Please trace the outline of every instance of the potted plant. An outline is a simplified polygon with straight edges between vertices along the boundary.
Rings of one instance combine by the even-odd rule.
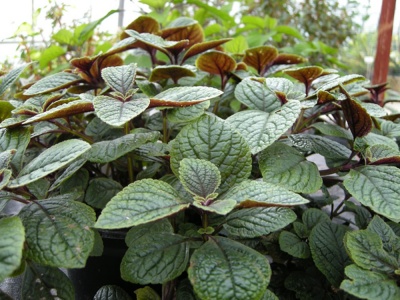
[[[398,299],[399,254],[399,160],[397,115],[388,115],[384,109],[370,100],[370,91],[378,92],[380,87],[372,86],[360,75],[340,75],[336,71],[306,64],[306,60],[296,55],[282,53],[271,45],[247,49],[242,57],[236,59],[222,48],[229,39],[204,41],[203,30],[197,22],[187,18],[179,18],[163,29],[150,17],[142,16],[128,26],[118,43],[105,53],[92,57],[75,58],[71,62],[71,69],[47,76],[15,92],[9,89],[23,72],[25,65],[2,76],[0,94],[8,96],[2,102],[2,120],[0,132],[0,196],[2,208],[10,200],[24,205],[17,215],[3,216],[0,220],[0,280],[23,273],[22,293],[24,298],[51,298],[74,299],[74,286],[61,269],[83,269],[92,257],[102,257],[105,242],[111,234],[122,237],[124,245],[118,268],[123,281],[136,284],[135,290],[121,288],[110,282],[89,297],[97,299],[131,299],[135,293],[138,299],[213,299],[360,298],[373,299],[379,293],[387,299]],[[138,57],[144,52],[151,67],[142,66]],[[127,52],[136,57],[137,64],[122,56]]]

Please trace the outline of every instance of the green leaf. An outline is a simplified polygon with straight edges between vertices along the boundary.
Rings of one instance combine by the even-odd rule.
[[[365,270],[353,264],[346,267],[345,272],[346,276],[350,278],[345,280],[341,283],[340,288],[348,293],[361,299],[376,300],[374,299],[396,300],[400,298],[400,289],[394,279],[392,279],[385,274]]]
[[[101,18],[92,22],[91,22],[85,26],[83,30],[80,32],[79,37],[80,44],[82,44],[85,42],[92,36],[93,32],[98,25],[100,24],[107,18],[113,14],[119,12],[119,10],[110,10],[108,13]]]
[[[365,77],[361,75],[355,74],[351,74],[343,76],[331,80],[325,84],[318,88],[317,92],[320,90],[326,91],[330,91],[339,87],[339,85],[344,84],[344,85],[359,81],[361,81],[365,80]]]
[[[354,148],[355,150],[364,151],[368,146],[371,147],[375,145],[385,145],[394,149],[395,150],[399,150],[399,147],[394,139],[389,137],[370,132],[368,135],[361,138],[356,138],[354,144]]]
[[[179,79],[183,77],[196,77],[194,70],[192,70],[191,66],[169,65],[165,65],[167,66],[158,66],[153,69],[149,78],[149,81],[153,82],[162,80],[167,79],[171,79],[174,83],[178,82]]]
[[[12,111],[16,108],[8,101],[0,100],[0,122],[2,122],[7,119],[11,117],[12,115]]]
[[[78,157],[77,159],[68,165],[68,166],[62,173],[53,183],[51,187],[49,188],[49,192],[54,190],[60,186],[63,182],[67,180],[72,176],[85,164],[87,160],[83,158]]]
[[[22,186],[44,177],[53,172],[65,166],[90,149],[90,143],[75,139],[71,139],[59,143],[47,149],[40,154],[22,169],[17,178],[11,181],[8,186],[10,188],[14,188]]]
[[[367,270],[384,272],[389,273],[393,272],[399,268],[399,262],[393,257],[388,254],[383,248],[383,243],[380,237],[377,233],[367,230],[357,230],[359,231],[347,232],[344,238],[345,245],[351,259],[360,267]]]
[[[349,174],[345,176],[344,185],[349,192],[360,202],[364,205],[369,207],[374,211],[396,222],[400,222],[400,206],[398,200],[400,196],[400,171],[398,168],[389,166],[367,166],[351,170]]]
[[[296,220],[296,214],[291,209],[282,207],[257,207],[253,208],[239,210],[228,215],[226,219],[226,223],[223,225],[225,230],[232,235],[245,238],[252,238],[264,235],[280,230]]]
[[[63,299],[70,300],[75,299],[74,287],[68,277],[60,269],[47,267],[29,263],[26,269],[22,286],[22,299]]]
[[[90,181],[85,193],[85,202],[89,204],[89,205],[93,207],[102,209],[111,199],[113,197],[124,188],[122,186],[120,183],[108,178],[95,178]]]
[[[150,107],[168,106],[175,107],[180,107],[189,106],[203,102],[219,96],[223,93],[223,92],[215,88],[203,86],[186,86],[182,87],[176,87],[170,88],[156,95],[150,99]]]
[[[292,191],[304,193],[314,193],[322,186],[322,179],[319,173],[318,167],[312,162],[307,161],[303,154],[288,145],[281,143],[274,143],[259,154],[259,164],[260,170],[265,181],[273,183],[284,187]]]
[[[94,226],[98,228],[111,229],[124,228],[143,224],[169,216],[188,207],[189,203],[181,199],[177,191],[173,189],[170,185],[162,181],[149,179],[145,179],[134,182],[126,187],[108,202]]]
[[[344,278],[344,268],[351,262],[347,254],[343,244],[343,240],[346,230],[344,226],[328,222],[321,222],[316,225],[311,232],[309,239],[309,244],[313,260],[318,269],[322,272],[333,286],[338,287]]]
[[[2,96],[5,92],[18,78],[27,67],[33,63],[26,63],[28,64],[24,64],[12,70],[5,75],[4,76],[1,81],[0,86],[0,96]]]
[[[130,247],[134,247],[139,239],[146,236],[151,236],[158,233],[173,233],[173,228],[171,224],[166,217],[163,219],[152,222],[135,226],[130,229],[126,235],[125,242]]]
[[[193,121],[203,115],[210,105],[210,101],[205,101],[191,106],[179,108],[168,109],[167,114],[168,121],[172,122],[173,123],[181,123],[186,122]]]
[[[11,178],[12,174],[12,171],[8,169],[0,169],[0,190],[4,188],[8,183]]]
[[[101,74],[102,77],[106,83],[108,85],[115,91],[120,93],[125,96],[128,95],[129,90],[132,90],[135,82],[136,74],[136,70],[137,64],[131,64],[115,67],[110,67],[102,69]]]
[[[18,128],[0,129],[0,151],[3,152],[9,150],[17,150],[12,159],[11,163],[16,170],[18,171],[22,168],[22,164],[24,159],[24,154],[27,147],[30,141],[30,130],[24,127]]]
[[[8,168],[10,163],[13,156],[16,152],[15,148],[10,150],[6,150],[1,152],[0,155],[0,169],[7,168]]]
[[[262,300],[279,300],[279,299],[274,293],[267,289],[261,299]]]
[[[297,235],[291,232],[286,231],[282,231],[279,236],[279,245],[281,250],[287,253],[292,256],[299,258],[305,259],[309,257],[310,257],[310,250],[308,244],[304,241],[300,239]]]
[[[132,151],[149,142],[154,141],[158,138],[159,134],[158,132],[147,132],[145,133],[134,133],[128,134],[116,139],[108,141],[104,141],[98,142],[93,144],[91,149],[86,155],[87,159],[92,162],[105,163],[113,161],[122,156]]]
[[[395,149],[390,146],[386,145],[376,144],[365,149],[365,155],[369,162],[371,162],[375,164],[383,164],[391,162],[395,162],[400,161],[400,151]]]
[[[145,288],[142,288],[135,290],[136,298],[138,300],[161,300],[160,296],[158,295],[156,291],[154,291],[151,287],[147,286],[143,287]]]
[[[351,132],[335,124],[331,124],[327,123],[318,122],[313,124],[312,123],[311,127],[315,128],[323,134],[335,137],[343,138],[347,140],[352,140],[353,138]]]
[[[222,198],[236,200],[240,207],[265,206],[289,206],[305,204],[309,202],[309,201],[297,194],[279,186],[270,183],[252,180],[246,180],[234,186],[224,194]]]
[[[327,213],[319,209],[315,208],[309,208],[304,211],[304,212],[302,216],[302,220],[307,229],[310,231],[318,224],[322,222],[329,221],[330,221],[330,219]]]
[[[204,211],[210,212],[222,215],[225,215],[232,211],[235,207],[237,203],[235,200],[228,199],[226,200],[218,200],[214,201],[210,204],[206,205],[197,201],[193,202],[192,205]]]
[[[52,39],[56,41],[57,43],[67,45],[74,45],[74,38],[73,34],[70,30],[63,28],[59,30],[54,34],[52,35]]]
[[[121,262],[121,274],[123,279],[130,282],[142,284],[142,285],[151,283],[156,284],[161,284],[170,281],[177,277],[185,271],[189,258],[189,247],[185,237],[171,233],[162,232],[157,234],[147,235],[136,240],[134,245],[128,249]]]
[[[265,149],[285,133],[296,120],[300,112],[301,107],[299,101],[290,101],[281,107],[279,111],[269,113],[256,110],[248,110],[239,112],[227,118],[227,121],[245,138],[251,149],[252,154],[255,154]]]
[[[68,268],[81,268],[85,266],[87,258],[92,250],[94,242],[94,234],[90,227],[94,226],[95,216],[94,211],[88,206],[82,203],[75,201],[60,199],[47,199],[33,202],[22,208],[19,215],[23,223],[26,230],[27,257],[37,263],[50,266]]]
[[[249,108],[271,113],[281,107],[281,103],[278,97],[275,92],[268,87],[265,83],[265,79],[261,77],[246,77],[236,86],[234,94],[237,100],[238,100]]]
[[[16,217],[8,217],[0,219],[0,250],[1,248],[0,257],[0,282],[6,278],[12,275],[13,272],[18,269],[21,263],[24,243],[25,237],[25,231],[20,218]]]
[[[82,78],[72,73],[65,72],[61,72],[43,78],[38,81],[34,84],[28,89],[24,93],[24,95],[31,96],[40,94],[47,93],[54,91],[71,86],[82,81]]]
[[[271,274],[271,270],[267,258],[258,252],[242,244],[226,238],[220,237],[212,237],[203,245],[198,249],[195,250],[190,260],[190,265],[188,271],[188,276],[197,295],[202,299],[236,300],[249,299],[260,299],[264,293],[269,282]]]
[[[184,158],[180,163],[179,174],[180,181],[188,192],[196,196],[199,196],[205,199],[210,195],[216,191],[219,186],[221,182],[221,178],[220,173],[217,167],[209,161],[201,159]]]
[[[116,126],[116,127],[124,125],[124,124],[137,116],[147,109],[150,104],[150,100],[147,98],[136,99],[128,101],[123,101],[107,96],[98,96],[94,98],[93,104],[94,108],[97,115],[102,121],[112,126]]]
[[[51,61],[62,55],[66,53],[66,51],[63,47],[56,45],[52,45],[47,48],[44,49],[41,53],[39,61],[39,65],[41,69],[43,69],[47,67]]]
[[[114,285],[107,285],[103,286],[98,290],[94,296],[93,300],[133,300],[130,296],[125,290],[118,286]]]
[[[375,215],[369,224],[367,230],[377,233],[380,237],[382,241],[383,245],[383,249],[395,257],[399,257],[400,243],[400,237],[397,236],[390,226],[383,221],[378,215]]]
[[[179,177],[179,169],[180,161],[186,158],[193,158],[204,159],[209,161],[218,167],[221,175],[221,185],[217,192],[225,191],[231,186],[246,179],[250,175],[251,169],[251,154],[245,140],[236,132],[227,123],[215,116],[206,114],[183,128],[172,143],[170,152],[171,156],[171,167],[174,173]]]

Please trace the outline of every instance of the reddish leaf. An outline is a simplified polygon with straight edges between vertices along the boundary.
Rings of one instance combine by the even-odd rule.
[[[173,65],[169,65],[167,66],[159,66],[154,69],[153,70],[150,76],[149,81],[153,82],[165,79],[171,79],[176,83],[180,78],[189,76],[191,77],[195,77],[196,75],[194,72],[187,68],[181,66]]]
[[[326,91],[322,90],[320,90],[317,94],[318,101],[317,104],[322,104],[330,102],[336,101],[337,99],[334,95]]]
[[[321,76],[323,72],[323,68],[316,66],[308,66],[306,67],[302,67],[293,69],[289,69],[282,71],[285,73],[303,83],[307,85],[308,86],[310,85],[312,81]]]
[[[269,46],[259,46],[261,47],[251,48],[245,51],[245,55],[243,59],[243,62],[257,70],[258,74],[261,75],[273,64],[278,55],[278,51],[275,47]]]
[[[229,55],[225,53],[217,51],[211,51],[200,55],[196,61],[196,66],[201,70],[213,74],[219,75],[222,77],[235,70],[237,65],[235,60]]]
[[[204,38],[204,35],[202,27],[197,23],[187,26],[178,27],[172,28],[167,28],[163,29],[161,35],[165,40],[174,41],[189,40],[187,47],[190,47],[196,44],[203,42]]]
[[[226,39],[204,42],[196,44],[190,47],[186,52],[182,59],[182,63],[189,58],[196,55],[204,52],[211,49],[219,46],[231,40],[231,38],[226,38]]]
[[[297,64],[302,63],[307,61],[307,59],[298,55],[281,53],[283,54],[279,54],[274,61],[273,65],[286,64]]]
[[[350,98],[347,99],[341,102],[343,112],[354,138],[358,137],[362,137],[366,135],[371,131],[372,127],[372,120],[370,116],[364,108],[356,101]]]
[[[160,29],[159,23],[154,19],[148,16],[140,16],[128,25],[125,29],[125,30],[130,29],[134,30],[140,33],[147,33],[158,34]],[[130,37],[127,33],[123,32],[120,37],[121,40]]]

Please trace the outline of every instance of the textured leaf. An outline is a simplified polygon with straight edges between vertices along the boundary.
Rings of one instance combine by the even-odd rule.
[[[309,239],[309,244],[313,260],[318,269],[322,272],[333,286],[338,287],[344,278],[344,268],[351,262],[347,254],[343,244],[343,240],[346,230],[344,226],[328,222],[322,222],[317,224],[311,232]]]
[[[251,109],[255,109],[266,112],[272,112],[276,110],[281,106],[281,102],[274,91],[269,88],[265,83],[265,79],[256,77],[246,77],[236,86],[234,94],[237,100],[244,104]]]
[[[326,123],[320,122],[319,122],[312,124],[311,127],[315,128],[323,134],[335,137],[343,138],[347,140],[352,140],[353,138],[351,132],[335,124]]]
[[[160,133],[154,132],[148,132],[146,133],[134,133],[128,134],[116,139],[108,141],[104,141],[98,142],[93,144],[91,149],[86,155],[89,161],[93,162],[104,163],[110,162],[115,160],[120,157],[132,151],[149,142],[153,141],[157,139]]]
[[[194,206],[204,211],[206,211],[222,215],[225,215],[232,211],[235,207],[237,203],[235,200],[228,199],[226,200],[217,200],[212,202],[211,204],[205,205],[196,201],[191,204],[194,205]]]
[[[284,70],[284,74],[285,73],[294,78],[305,84],[307,86],[309,86],[313,80],[317,79],[317,78],[322,75],[324,70],[320,67],[316,66],[305,66],[307,67],[303,67],[288,69]]]
[[[8,169],[0,169],[0,190],[4,188],[8,183],[11,178],[12,174],[12,171]]]
[[[237,65],[235,60],[229,55],[223,52],[217,51],[210,51],[205,53],[204,53],[199,56],[196,61],[196,67],[201,70],[208,73],[218,75],[222,77],[227,75],[231,72],[235,70]]]
[[[71,73],[65,72],[61,72],[53,75],[48,76],[41,79],[34,84],[27,90],[23,94],[26,95],[31,96],[40,94],[47,93],[65,88],[78,83],[83,79],[77,75]]]
[[[151,287],[147,286],[143,287],[145,288],[142,288],[135,290],[136,298],[138,300],[161,300],[160,296],[158,295],[156,291],[154,291]]]
[[[187,50],[182,58],[182,63],[186,61],[189,58],[213,48],[217,47],[231,40],[230,38],[224,38],[226,39],[221,39],[212,41],[208,41],[194,44]]]
[[[105,285],[98,290],[94,296],[93,300],[132,300],[132,299],[127,292],[120,287],[115,285]]]
[[[44,177],[53,172],[61,168],[75,160],[78,157],[90,149],[90,144],[81,140],[71,139],[59,143],[45,150],[24,167],[19,174],[18,177],[11,181],[8,186],[10,188],[14,188],[22,186]]]
[[[244,138],[245,138],[251,149],[252,154],[255,154],[265,149],[275,141],[289,129],[293,124],[297,118],[301,108],[300,106],[300,102],[296,101],[291,101],[281,107],[279,111],[272,113],[268,113],[256,110],[248,110],[239,112],[227,118],[227,121],[232,124],[232,127],[236,128]]]
[[[53,183],[49,189],[49,192],[54,190],[60,186],[63,182],[67,180],[72,176],[85,164],[87,160],[84,158],[78,158],[78,159],[69,164],[69,165],[62,173]]]
[[[190,77],[194,77],[197,75],[189,68],[184,66],[174,65],[168,65],[166,66],[158,66],[153,69],[149,78],[149,81],[153,82],[162,80],[167,79],[172,79],[172,81],[176,83],[180,78],[189,76]]]
[[[141,284],[161,284],[170,281],[177,277],[186,269],[189,258],[189,249],[188,244],[184,241],[188,238],[176,234],[163,232],[161,233],[144,236],[136,240],[134,245],[128,249],[121,262],[121,275],[124,280]]]
[[[218,167],[221,175],[221,185],[217,192],[225,191],[231,186],[248,178],[251,171],[251,154],[244,139],[229,126],[229,124],[213,115],[206,115],[201,117],[192,123],[183,128],[172,143],[170,152],[171,156],[171,167],[174,173],[179,177],[179,165],[181,160],[185,158],[193,158],[204,159],[209,161]]]
[[[158,233],[170,233],[172,234],[174,230],[167,218],[163,218],[165,219],[157,220],[157,221],[139,225],[135,226],[130,229],[126,235],[125,241],[126,243],[129,247],[133,247],[136,245],[136,241],[141,238],[147,236],[151,236]]]
[[[183,87],[178,87],[170,88],[156,95],[150,99],[150,107],[161,106],[181,107],[194,105],[207,100],[220,96],[223,92],[217,89],[211,87],[201,86],[185,86]]]
[[[85,202],[89,204],[89,205],[93,207],[103,209],[109,201],[114,196],[123,189],[122,185],[120,183],[108,178],[95,178],[91,180],[86,190],[85,197]]]
[[[192,121],[198,118],[205,113],[205,111],[209,108],[210,104],[210,101],[206,101],[190,106],[186,107],[170,109],[168,109],[167,114],[168,121],[175,123],[180,123]]]
[[[296,220],[296,215],[290,208],[276,207],[263,207],[259,208],[252,208],[239,210],[228,215],[224,227],[227,232],[235,236],[247,238],[254,238],[274,232],[285,227]]]
[[[367,270],[384,272],[389,273],[399,268],[399,262],[394,257],[389,255],[383,248],[383,243],[379,235],[374,232],[366,230],[359,230],[357,231],[347,232],[344,239],[345,246],[352,260],[360,267]]]
[[[70,116],[79,114],[92,111],[94,110],[92,102],[87,100],[76,100],[71,102],[70,102],[54,107],[47,111],[38,114],[30,118],[23,122],[24,125],[29,124],[36,122],[50,120],[60,118],[64,118]]]
[[[378,234],[382,240],[384,250],[393,255],[398,257],[399,255],[398,250],[399,252],[400,246],[400,237],[397,236],[390,226],[383,221],[378,215],[375,215],[371,221],[368,225],[367,230],[374,232]]]
[[[306,160],[303,154],[302,154],[293,148],[283,143],[275,143],[260,153],[259,160],[259,164],[260,170],[265,181],[273,183],[284,187],[292,191],[304,193],[312,193],[317,191],[322,185],[322,178],[320,177],[318,167],[313,163]]]
[[[353,264],[346,267],[345,272],[346,276],[350,278],[343,281],[340,288],[348,293],[361,299],[376,300],[374,299],[396,300],[400,298],[400,289],[394,279],[392,279],[386,275],[381,273],[370,271],[365,270]]]
[[[116,127],[124,125],[128,121],[129,121],[137,116],[147,109],[150,104],[150,100],[148,98],[144,98],[127,101],[121,101],[117,99],[107,96],[97,96],[93,102],[94,109],[98,117],[104,122],[112,126],[116,126]]]
[[[144,224],[149,222],[164,218],[188,207],[190,205],[180,198],[179,194],[168,184],[162,181],[149,179],[145,179],[134,182],[126,187],[108,202],[98,219],[95,225],[98,228],[112,229],[123,228]]]
[[[22,165],[24,158],[24,154],[27,147],[30,141],[30,130],[27,128],[21,127],[23,128],[0,129],[0,151],[3,152],[9,150],[16,151],[12,158],[11,163],[15,169],[19,171],[22,167]]]
[[[361,75],[355,74],[350,74],[348,75],[347,75],[336,78],[333,79],[319,87],[318,90],[330,91],[339,87],[339,85],[344,84],[344,85],[359,81],[361,81],[365,80],[365,77]]]
[[[216,191],[221,182],[221,178],[220,173],[218,169],[215,165],[208,161],[200,159],[194,159],[184,158],[180,163],[179,173],[179,177],[181,182],[187,191],[194,195],[199,196],[205,199],[210,195]]]
[[[125,96],[126,96],[133,87],[135,81],[136,73],[136,64],[131,64],[115,67],[111,67],[105,68],[101,70],[101,75],[105,82],[115,91],[120,93]]]
[[[390,146],[386,145],[377,144],[369,147],[365,150],[365,155],[369,162],[371,162],[374,164],[383,164],[393,162],[400,162],[400,151],[395,149]]]
[[[212,237],[200,248],[195,250],[190,260],[190,265],[188,271],[189,278],[196,293],[202,299],[236,300],[249,299],[260,299],[264,293],[269,282],[271,274],[269,263],[266,257],[262,255],[258,252],[239,243],[229,239],[221,237]]]
[[[400,206],[398,200],[400,196],[400,171],[398,168],[389,166],[367,166],[351,170],[349,174],[345,176],[344,184],[347,190],[360,202],[364,205],[369,207],[374,211],[396,222],[400,222]]]
[[[341,102],[342,109],[346,120],[352,133],[354,138],[358,137],[362,137],[366,135],[371,131],[372,127],[372,120],[370,116],[367,112],[366,109],[361,106],[358,102],[354,100],[349,98]]]
[[[46,267],[30,263],[26,269],[22,286],[22,299],[60,299],[71,300],[75,299],[74,287],[68,277],[60,270],[56,268]]]
[[[279,236],[279,241],[280,249],[285,252],[292,256],[305,259],[309,257],[310,257],[310,250],[308,244],[304,241],[300,239],[297,235],[291,232],[286,231],[282,231]]]
[[[32,260],[40,264],[57,267],[72,268],[80,268],[85,266],[87,258],[92,250],[94,242],[94,232],[89,228],[93,226],[95,219],[95,213],[90,207],[82,203],[75,201],[59,199],[47,199],[30,203],[21,210],[20,215],[26,231],[27,257]]]
[[[10,150],[5,150],[1,152],[0,153],[0,169],[7,168],[8,168],[9,165],[13,156],[16,152],[15,148]]]
[[[257,71],[259,75],[263,75],[266,69],[274,63],[274,61],[278,56],[278,51],[275,47],[269,46],[262,46],[254,48],[248,49],[245,53],[243,60],[246,64],[252,67]]]
[[[308,203],[309,201],[297,194],[270,183],[252,180],[246,180],[234,186],[223,195],[222,199],[227,199],[236,200],[241,207],[264,206],[290,206],[304,204]]]
[[[188,40],[188,44],[184,47],[186,48],[199,43],[203,42],[204,38],[203,30],[199,23],[195,20],[191,18],[185,17],[178,17],[168,24],[161,32],[161,36],[167,40],[176,41]]]
[[[0,282],[6,278],[12,275],[13,272],[18,269],[21,263],[24,243],[25,237],[25,231],[21,221],[18,217],[9,217],[0,219],[0,250],[1,248],[0,257]]]
[[[365,152],[366,149],[375,145],[385,145],[393,149],[398,151],[399,147],[394,139],[381,135],[371,132],[369,134],[365,136],[360,138],[356,138],[354,142],[354,148],[355,150]]]
[[[302,220],[307,229],[310,231],[318,224],[325,221],[329,221],[330,219],[327,213],[319,209],[315,208],[307,208],[309,209],[305,210],[302,216]]]
[[[22,73],[31,63],[26,63],[28,64],[24,64],[12,70],[5,75],[4,76],[1,81],[0,86],[0,96],[2,96],[5,92],[18,78]]]

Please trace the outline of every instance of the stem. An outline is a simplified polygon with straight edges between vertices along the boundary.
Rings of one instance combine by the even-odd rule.
[[[133,164],[132,157],[131,157],[128,152],[127,159],[127,164],[129,177],[129,181],[131,184],[134,180]],[[130,130],[129,121],[125,123],[124,127],[124,131],[125,135],[129,134]]]
[[[167,110],[162,110],[163,124],[163,142],[167,144],[168,142],[168,131],[167,114]]]
[[[306,109],[302,108],[299,116],[295,125],[294,130],[293,128],[293,133],[295,133],[299,132],[302,126],[304,115],[305,110]]]
[[[79,137],[85,141],[91,144],[93,144],[93,139],[86,135],[77,131],[72,130],[69,128],[56,121],[49,121],[51,122],[58,126],[60,129],[64,131]]]
[[[206,229],[208,226],[209,225],[208,214],[207,212],[203,212],[202,217],[202,221],[203,229]],[[206,234],[203,234],[202,237],[203,237],[203,241],[205,242],[207,241],[207,237]]]

